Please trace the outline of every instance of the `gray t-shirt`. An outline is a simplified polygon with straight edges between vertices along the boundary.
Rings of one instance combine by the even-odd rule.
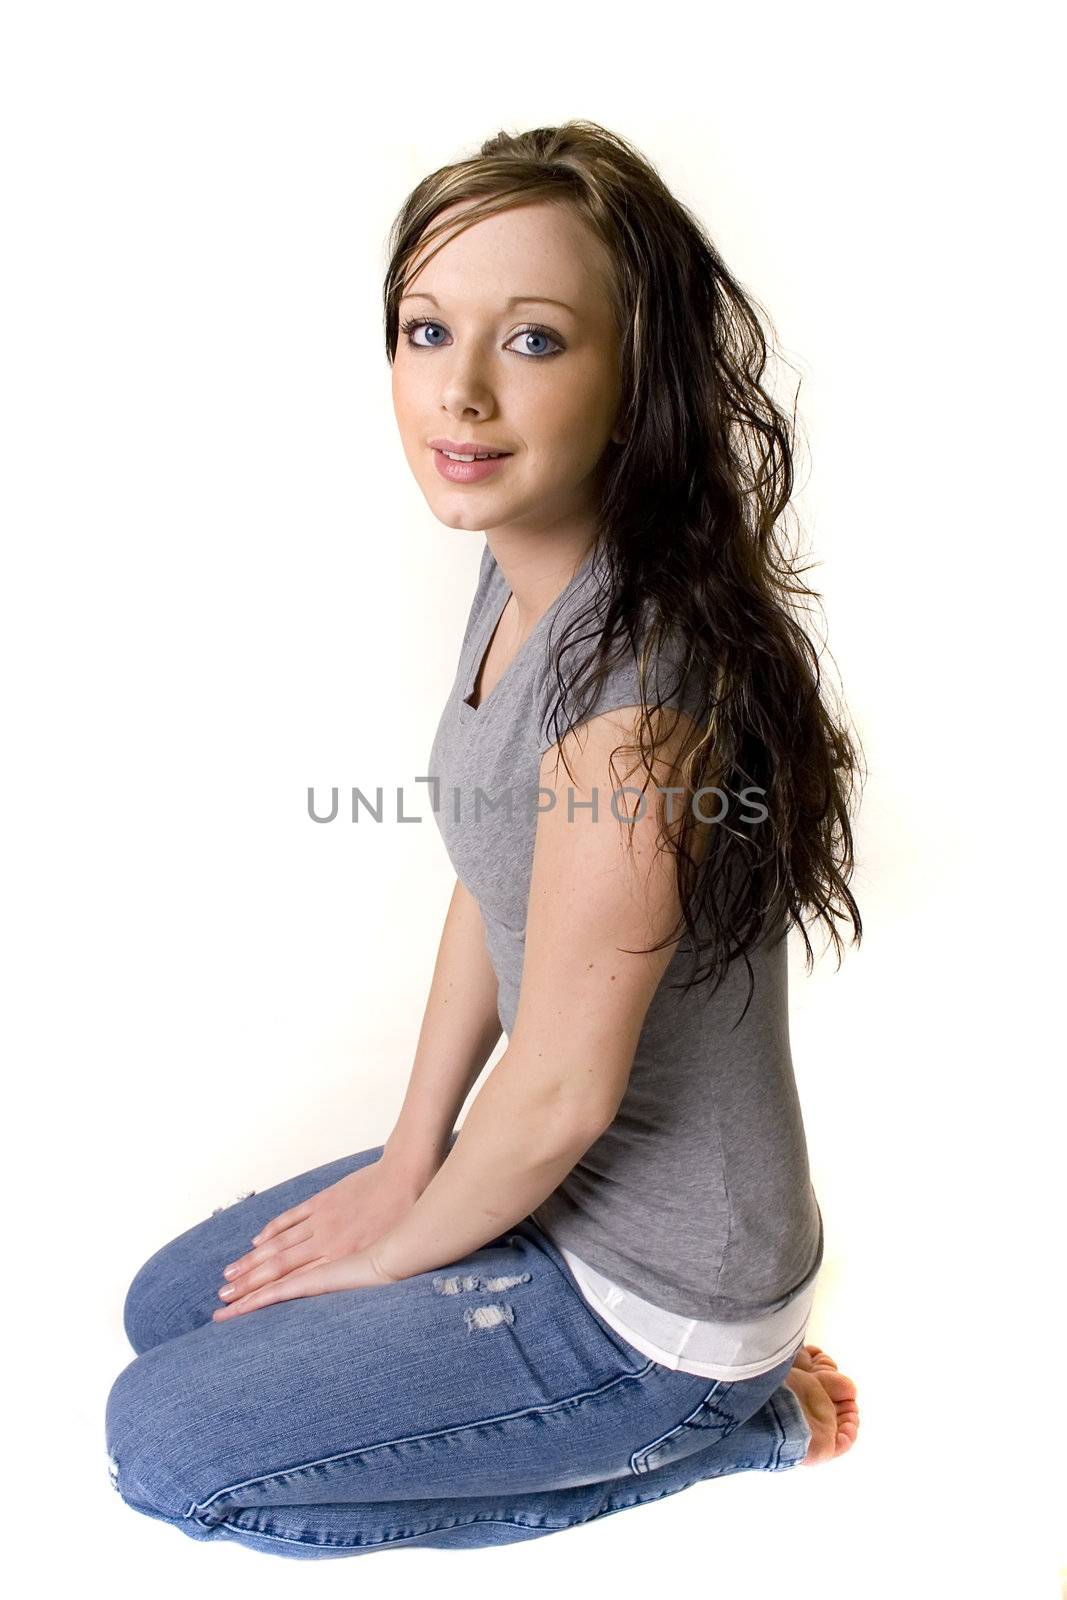
[[[748,969],[735,959],[714,995],[705,981],[686,993],[668,986],[686,976],[692,959],[684,935],[646,1013],[626,1091],[614,1121],[531,1216],[544,1232],[612,1280],[662,1308],[697,1319],[742,1320],[781,1308],[814,1278],[823,1260],[823,1222],[813,1189],[788,1035],[786,939],[768,940],[749,953],[755,987],[743,1021],[735,1027],[748,995]],[[591,553],[524,642],[493,689],[476,709],[469,702],[478,672],[510,590],[486,542],[453,685],[435,735],[428,766],[438,825],[456,874],[480,905],[488,953],[498,979],[498,1011],[503,1031],[511,1035],[519,999],[537,813],[540,757],[567,728],[551,721],[558,694],[551,659],[570,620],[601,592],[601,572]],[[617,664],[588,716],[641,703],[635,658]],[[660,698],[687,709],[690,698],[671,698],[672,672],[660,666]],[[595,648],[595,638],[564,653],[562,669],[570,682],[577,653]],[[611,796],[601,788],[602,813]]]

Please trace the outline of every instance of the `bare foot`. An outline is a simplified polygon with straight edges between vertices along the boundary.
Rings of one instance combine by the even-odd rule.
[[[844,1454],[855,1441],[859,1425],[856,1384],[839,1371],[835,1362],[818,1346],[806,1344],[798,1350],[792,1367],[784,1381],[793,1391],[802,1406],[811,1434],[808,1450],[801,1465],[818,1464]]]

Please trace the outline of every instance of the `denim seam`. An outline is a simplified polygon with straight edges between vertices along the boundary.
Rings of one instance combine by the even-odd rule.
[[[304,1462],[246,1479],[219,1489],[202,1502],[192,1502],[183,1513],[183,1518],[196,1517],[216,1501],[238,1490],[263,1485],[320,1467],[355,1461],[376,1451],[391,1448],[398,1445],[424,1441],[472,1431],[492,1424],[517,1420],[530,1416],[543,1415],[565,1407],[595,1399],[620,1385],[642,1378],[658,1364],[651,1360],[637,1373],[623,1373],[594,1389],[578,1393],[547,1405],[526,1407],[515,1411],[476,1419],[467,1423],[382,1441],[358,1449]]]
[[[700,1399],[695,1407],[682,1421],[648,1444],[633,1451],[630,1458],[630,1469],[636,1476],[652,1470],[649,1466],[648,1459],[669,1440],[687,1429],[711,1408],[711,1403],[714,1397],[722,1387],[724,1380],[716,1380],[711,1389]]]
[[[577,1525],[569,1522],[541,1521],[528,1520],[520,1516],[475,1515],[467,1518],[459,1517],[429,1524],[410,1534],[401,1534],[374,1539],[343,1538],[307,1539],[296,1533],[270,1531],[247,1527],[225,1520],[205,1520],[199,1517],[192,1518],[200,1526],[212,1532],[219,1530],[233,1537],[258,1538],[271,1542],[303,1545],[311,1548],[332,1549],[354,1548],[373,1549],[389,1544],[397,1544],[420,1538],[427,1534],[484,1523],[495,1525],[520,1527],[555,1532]],[[243,1511],[257,1508],[234,1508]],[[373,1502],[367,1502],[368,1510]]]
[[[211,1532],[219,1531],[233,1538],[258,1538],[270,1543],[297,1544],[310,1548],[331,1549],[378,1549],[385,1545],[402,1544],[431,1533],[481,1524],[515,1527],[554,1532],[581,1526],[644,1503],[650,1503],[689,1488],[709,1477],[708,1472],[700,1472],[697,1476],[650,1493],[637,1493],[625,1499],[612,1499],[586,1516],[563,1521],[536,1520],[515,1514],[511,1516],[477,1516],[453,1519],[432,1524],[414,1533],[366,1541],[347,1539],[309,1540],[297,1535],[245,1528],[222,1521],[205,1521],[198,1517],[193,1520]],[[729,1471],[758,1470],[759,1464],[752,1461],[730,1463]]]
[[[778,1389],[769,1398],[770,1410],[781,1433],[770,1470],[787,1469],[800,1463],[807,1454],[807,1445],[797,1453],[784,1453],[789,1442],[790,1426],[796,1420],[788,1411],[789,1402],[778,1398]],[[795,1401],[798,1410],[802,1411],[800,1404],[790,1389],[789,1393]],[[780,1389],[789,1387],[783,1384]]]
[[[244,1540],[261,1540],[269,1544],[288,1544],[326,1551],[343,1549],[374,1550],[393,1545],[400,1545],[420,1538],[429,1533],[436,1533],[455,1526],[464,1526],[481,1521],[513,1525],[508,1519],[474,1518],[465,1523],[432,1525],[415,1533],[396,1535],[367,1541],[306,1539],[296,1535],[282,1534],[241,1527],[235,1528],[223,1520],[209,1522],[194,1516],[193,1521],[210,1532],[220,1531],[224,1534]]]

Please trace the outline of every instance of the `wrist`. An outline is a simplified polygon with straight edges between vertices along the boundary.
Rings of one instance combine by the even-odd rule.
[[[427,1186],[443,1163],[448,1153],[449,1145],[447,1139],[442,1146],[428,1146],[424,1143],[416,1144],[407,1143],[403,1139],[391,1137],[384,1145],[380,1162],[401,1181],[420,1191]]]
[[[365,1250],[364,1255],[379,1283],[384,1286],[401,1281],[400,1279],[390,1274],[379,1259],[377,1252],[382,1241],[378,1241],[372,1246]]]

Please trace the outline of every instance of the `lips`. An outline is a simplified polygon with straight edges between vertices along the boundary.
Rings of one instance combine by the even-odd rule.
[[[434,448],[433,452],[435,472],[444,480],[455,485],[473,485],[489,479],[502,469],[506,461],[512,454],[508,452],[498,455],[487,455],[470,459],[455,459],[443,449]]]
[[[438,438],[429,441],[431,448],[451,455],[468,456],[488,455],[495,456],[508,456],[511,452],[487,443],[463,442],[453,441],[447,438]]]

